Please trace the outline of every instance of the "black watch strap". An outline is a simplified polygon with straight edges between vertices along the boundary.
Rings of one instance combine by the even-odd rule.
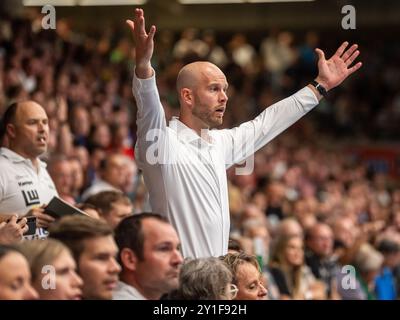
[[[321,85],[321,84],[314,80],[312,81],[311,82],[311,83],[317,90],[320,94],[326,98],[327,96],[327,92],[326,88]]]

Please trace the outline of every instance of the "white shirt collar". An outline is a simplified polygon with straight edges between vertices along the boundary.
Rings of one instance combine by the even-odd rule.
[[[147,300],[136,288],[122,281],[118,281],[116,289],[115,288],[113,299],[116,300]]]
[[[179,139],[184,142],[190,143],[194,143],[195,142],[203,146],[213,145],[213,140],[207,129],[203,129],[203,134],[205,134],[209,137],[210,141],[208,141],[200,136],[192,129],[187,126],[182,122],[180,121],[178,117],[172,117],[172,118],[169,123],[169,128],[173,130],[177,133],[178,139]]]
[[[30,159],[25,158],[17,153],[8,148],[4,147],[1,147],[0,150],[0,154],[14,163],[23,162],[29,161],[31,163]],[[47,166],[47,164],[38,158],[39,164],[41,167],[46,168]]]

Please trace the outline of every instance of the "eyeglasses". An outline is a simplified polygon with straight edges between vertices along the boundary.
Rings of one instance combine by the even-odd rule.
[[[230,284],[230,286],[229,290],[230,296],[232,300],[235,299],[239,290],[237,286],[234,284]]]

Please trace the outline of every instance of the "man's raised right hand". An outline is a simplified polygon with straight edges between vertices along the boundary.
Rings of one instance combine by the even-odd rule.
[[[146,33],[145,26],[145,22],[144,13],[143,9],[135,9],[134,21],[128,20],[126,21],[132,31],[135,43],[136,55],[136,74],[138,78],[145,79],[150,78],[153,74],[151,63],[151,59],[153,54],[154,46],[154,36],[156,28],[153,24],[151,27],[149,33]]]

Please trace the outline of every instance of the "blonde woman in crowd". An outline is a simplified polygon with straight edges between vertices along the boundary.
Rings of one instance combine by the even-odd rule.
[[[237,253],[229,253],[221,258],[227,265],[231,271],[233,276],[232,283],[236,285],[238,289],[236,300],[266,300],[267,292],[264,281],[257,259],[254,255],[249,255],[243,252],[239,252]]]
[[[28,263],[25,257],[18,251],[14,248],[7,246],[0,246],[0,300],[28,300],[37,299],[38,295],[36,291],[32,286],[30,282],[31,276]]]
[[[45,300],[80,300],[82,296],[82,288],[83,282],[76,272],[76,264],[72,256],[70,251],[64,244],[57,240],[51,239],[26,241],[18,247],[27,259],[29,263],[32,275],[32,285],[39,294],[40,299]]]

